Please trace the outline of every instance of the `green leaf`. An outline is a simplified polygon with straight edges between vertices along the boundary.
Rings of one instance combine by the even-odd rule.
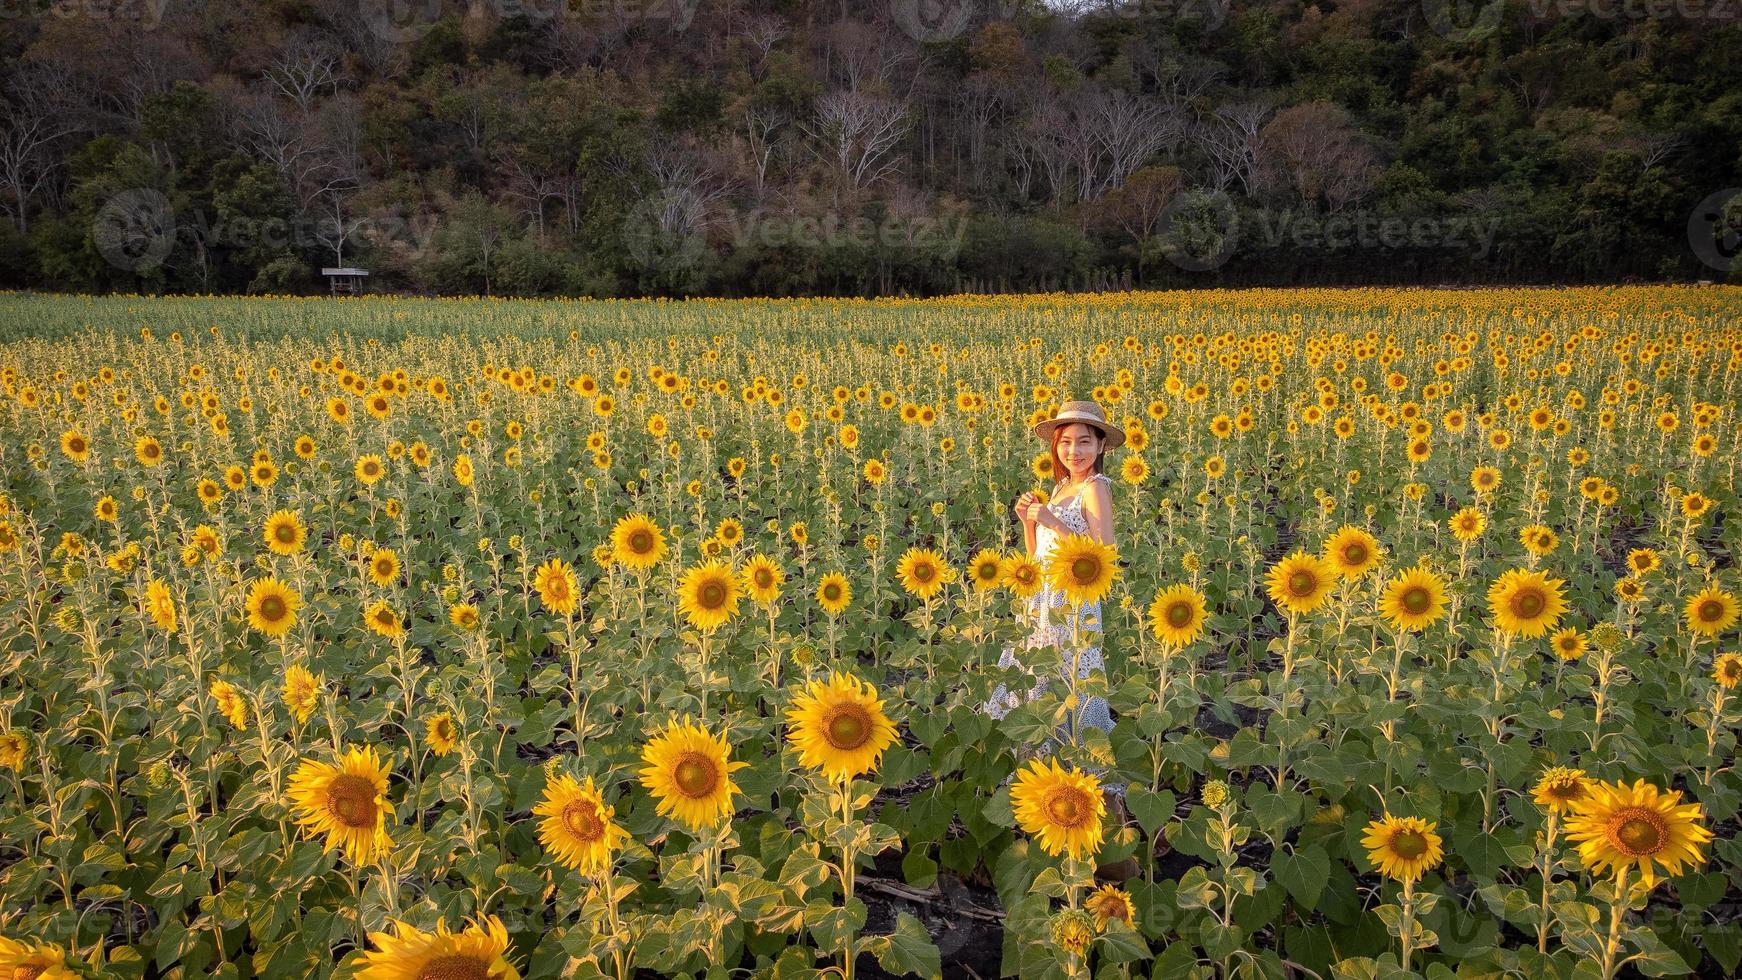
[[[1316,909],[1330,876],[1330,859],[1323,849],[1316,845],[1306,845],[1291,852],[1279,851],[1273,855],[1271,869],[1274,877],[1302,909],[1311,911]]]
[[[1157,829],[1173,817],[1176,804],[1175,795],[1170,791],[1153,792],[1145,788],[1133,785],[1127,792],[1126,805],[1146,834],[1153,838]]]
[[[941,955],[924,926],[912,914],[902,913],[898,917],[895,931],[887,936],[868,937],[876,942],[872,950],[879,964],[885,970],[898,975],[911,975],[929,978],[941,978]]]

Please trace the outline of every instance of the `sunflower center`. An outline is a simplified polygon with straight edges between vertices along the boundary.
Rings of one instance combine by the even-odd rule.
[[[1391,848],[1398,857],[1408,860],[1412,860],[1421,857],[1428,850],[1428,841],[1422,833],[1411,830],[1402,830],[1395,834],[1391,842]]]
[[[1582,786],[1580,782],[1574,780],[1555,784],[1548,788],[1548,794],[1556,799],[1569,802],[1582,796]]]
[[[823,728],[824,737],[832,747],[838,750],[847,751],[858,749],[870,740],[873,725],[865,710],[856,705],[843,705],[836,708],[827,719]]]
[[[329,785],[327,795],[328,810],[339,823],[348,828],[372,828],[375,824],[377,816],[376,792],[374,784],[364,777],[349,773],[336,776]]]
[[[767,569],[763,568],[758,568],[754,574],[754,581],[758,588],[765,589],[772,587],[773,583],[773,577],[771,572]]]
[[[673,779],[680,791],[692,798],[703,798],[713,791],[717,782],[718,772],[712,760],[699,753],[689,752],[680,757],[673,769]]]
[[[1097,559],[1091,556],[1082,556],[1075,559],[1071,564],[1070,569],[1074,580],[1080,583],[1088,583],[1096,581],[1100,575],[1101,565]]]
[[[698,597],[702,606],[708,609],[716,609],[724,604],[726,597],[726,587],[718,581],[710,581],[703,584],[699,590]]]
[[[490,974],[487,965],[476,957],[460,954],[452,954],[435,958],[426,963],[416,975],[415,980],[488,980]]]
[[[652,542],[651,535],[644,530],[637,530],[628,537],[628,544],[631,551],[637,554],[646,554],[652,550]]]
[[[931,565],[926,563],[915,564],[912,574],[914,578],[920,582],[929,582],[934,577],[935,571]]]
[[[604,829],[603,823],[599,816],[597,807],[591,800],[577,800],[566,805],[561,816],[564,827],[580,841],[590,843],[598,840],[602,837]]]
[[[47,971],[47,965],[27,962],[14,967],[11,976],[14,980],[32,980]]]
[[[1410,613],[1419,614],[1424,613],[1429,607],[1431,600],[1426,589],[1419,587],[1412,587],[1404,592],[1399,603]]]
[[[1621,809],[1610,819],[1608,836],[1614,847],[1633,857],[1649,856],[1661,851],[1667,842],[1667,828],[1660,814],[1650,809],[1635,806]]]
[[[1511,612],[1520,618],[1531,619],[1542,615],[1546,607],[1546,598],[1541,592],[1534,589],[1526,589],[1518,592],[1511,599],[1509,605]]]
[[[1093,812],[1091,801],[1083,791],[1075,787],[1063,786],[1054,789],[1047,797],[1044,808],[1050,822],[1064,828],[1073,828],[1086,824]]]
[[[1724,605],[1715,599],[1702,602],[1698,608],[1698,615],[1702,622],[1715,622],[1721,619],[1724,611]]]
[[[295,539],[295,531],[294,527],[288,524],[281,524],[276,528],[275,535],[278,541],[285,543],[292,543]]]
[[[1304,596],[1311,595],[1317,584],[1317,577],[1308,571],[1296,571],[1289,576],[1288,581],[1289,590],[1293,595]]]
[[[838,600],[840,596],[840,590],[837,584],[831,583],[824,586],[823,595],[825,599],[832,602]]]
[[[1364,544],[1357,542],[1348,545],[1344,548],[1343,555],[1345,562],[1350,565],[1359,565],[1365,562],[1368,556],[1368,549]]]
[[[260,614],[264,620],[273,621],[283,618],[287,611],[284,600],[278,596],[267,596],[262,601],[260,607]]]

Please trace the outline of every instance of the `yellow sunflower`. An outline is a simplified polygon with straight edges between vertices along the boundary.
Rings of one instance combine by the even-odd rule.
[[[1586,652],[1587,646],[1586,638],[1576,628],[1568,627],[1555,632],[1550,640],[1551,647],[1556,655],[1563,661],[1570,662],[1578,660]]]
[[[1367,848],[1369,859],[1379,873],[1396,881],[1407,882],[1418,880],[1427,871],[1438,865],[1444,857],[1441,837],[1436,833],[1434,824],[1416,817],[1395,817],[1386,812],[1381,820],[1370,821],[1361,843]]]
[[[1519,542],[1531,553],[1539,557],[1545,556],[1553,552],[1558,545],[1558,536],[1551,528],[1540,524],[1527,526],[1519,530]]]
[[[1097,603],[1106,596],[1121,571],[1117,563],[1119,555],[1116,549],[1085,534],[1068,534],[1057,541],[1047,567],[1048,582],[1052,588],[1064,594],[1066,600],[1074,604]]]
[[[445,757],[459,744],[461,732],[449,712],[442,712],[426,718],[425,725],[426,740],[437,757]]]
[[[620,564],[638,571],[650,569],[662,559],[666,552],[665,537],[658,525],[643,514],[631,514],[621,519],[614,527],[611,538],[614,559]]]
[[[318,705],[322,681],[301,665],[293,665],[286,670],[283,688],[283,699],[286,705],[291,711],[299,724],[305,723]]]
[[[9,731],[0,734],[0,767],[17,770],[22,766],[29,747],[28,741],[24,736],[14,732]]]
[[[380,456],[373,454],[365,454],[357,459],[354,468],[354,476],[366,486],[371,486],[380,481],[385,473],[384,465]]]
[[[153,579],[148,582],[146,590],[146,610],[155,625],[167,632],[174,633],[178,629],[177,613],[174,601],[166,584],[159,579]]]
[[[540,841],[560,865],[593,878],[608,872],[613,853],[629,835],[614,822],[614,808],[606,803],[590,775],[581,783],[566,773],[547,783],[540,801],[531,812],[539,817],[538,834]]]
[[[382,636],[390,639],[397,638],[406,630],[398,612],[385,600],[377,600],[365,610],[364,619],[367,626],[373,631]]]
[[[1044,583],[1044,573],[1038,564],[1027,555],[1018,553],[1008,557],[1001,562],[1000,582],[1019,598],[1026,599],[1037,593]]]
[[[1553,628],[1567,608],[1561,588],[1565,580],[1550,577],[1538,572],[1512,569],[1505,572],[1489,588],[1487,597],[1496,627],[1502,631],[1530,638],[1540,637]]]
[[[1445,615],[1446,599],[1445,583],[1433,572],[1418,567],[1410,569],[1390,579],[1384,587],[1379,600],[1379,611],[1382,617],[1396,629],[1419,632]]]
[[[896,729],[885,713],[874,687],[855,677],[833,672],[826,682],[815,679],[796,697],[786,713],[789,725],[788,740],[800,753],[801,765],[819,768],[832,780],[846,780],[874,770],[882,754],[896,739]]]
[[[969,561],[969,579],[976,592],[984,592],[994,588],[999,584],[1002,574],[1002,558],[996,550],[988,548],[980,551]]]
[[[1067,854],[1074,859],[1094,854],[1101,845],[1106,806],[1101,787],[1095,776],[1075,768],[1061,769],[1056,760],[1033,760],[1017,773],[1010,795],[1014,815],[1024,832],[1036,838],[1044,851],[1053,856]]]
[[[783,569],[777,562],[765,555],[759,553],[753,556],[746,564],[741,575],[745,591],[753,602],[766,606],[777,600],[781,594],[781,588],[785,580]]]
[[[263,528],[263,541],[274,554],[289,555],[302,551],[308,533],[299,516],[290,510],[279,510],[267,518]]]
[[[1554,814],[1562,814],[1568,811],[1574,803],[1585,795],[1591,782],[1585,775],[1585,770],[1556,766],[1546,770],[1532,789],[1533,801]]]
[[[1712,584],[1689,598],[1684,605],[1684,618],[1689,629],[1708,638],[1715,637],[1735,624],[1742,613],[1742,604],[1735,595]]]
[[[460,933],[449,932],[445,922],[438,922],[435,932],[424,932],[401,920],[391,920],[393,932],[373,932],[368,936],[375,949],[365,952],[365,965],[355,974],[358,980],[520,980],[520,975],[506,957],[509,940],[505,927],[498,917],[490,916],[481,920],[469,920]]]
[[[693,627],[709,633],[729,621],[737,613],[740,593],[738,580],[727,563],[719,561],[708,561],[692,567],[686,571],[679,585],[679,606]]]
[[[578,581],[571,567],[560,557],[553,557],[536,568],[534,579],[534,586],[544,607],[556,615],[569,616],[575,612],[579,596]]]
[[[838,615],[846,610],[851,603],[852,593],[850,584],[843,574],[836,572],[832,572],[823,576],[818,585],[816,593],[817,601],[830,616]]]
[[[301,595],[275,578],[267,577],[255,581],[251,587],[246,602],[250,627],[271,637],[284,636],[296,621],[297,611],[302,603]]]
[[[732,796],[739,791],[730,774],[749,763],[729,761],[729,747],[724,740],[686,718],[674,721],[647,743],[642,752],[641,784],[656,798],[656,811],[663,816],[670,816],[691,829],[713,827],[730,818],[733,811]]]
[[[368,577],[373,584],[383,587],[391,586],[399,580],[401,566],[395,551],[389,548],[378,548],[369,554]]]
[[[1732,689],[1742,682],[1742,655],[1735,653],[1724,653],[1715,658],[1712,676],[1715,682],[1725,689]]]
[[[1203,632],[1207,618],[1205,597],[1189,585],[1179,584],[1158,593],[1147,610],[1151,629],[1162,643],[1174,649],[1181,649],[1195,641]]]
[[[1362,577],[1375,567],[1379,560],[1379,544],[1373,535],[1362,529],[1349,525],[1344,525],[1335,532],[1326,544],[1323,557],[1333,565],[1343,579],[1353,579]]]
[[[1705,818],[1699,803],[1679,804],[1681,791],[1665,792],[1639,778],[1631,787],[1624,782],[1592,781],[1584,795],[1572,801],[1572,814],[1566,822],[1567,838],[1577,844],[1581,861],[1593,874],[1609,870],[1618,876],[1636,867],[1644,885],[1655,885],[1658,864],[1669,875],[1679,874],[1684,865],[1692,867],[1705,862],[1699,847],[1714,837],[1702,823]]]
[[[913,547],[904,552],[898,563],[897,572],[904,590],[921,599],[928,599],[936,595],[944,585],[944,565],[942,555],[933,549]]]
[[[1097,930],[1104,930],[1108,922],[1117,920],[1130,925],[1134,923],[1134,906],[1130,894],[1112,884],[1108,883],[1100,886],[1085,899],[1084,906],[1094,917]]]
[[[385,827],[391,808],[385,797],[388,786],[388,769],[384,767],[374,746],[348,748],[336,766],[305,758],[292,775],[286,792],[297,824],[311,835],[326,835],[325,849],[341,848],[354,865],[371,865],[393,845]]]
[[[1335,566],[1321,558],[1298,549],[1274,565],[1267,574],[1267,589],[1272,600],[1287,613],[1309,614],[1319,607],[1329,595],[1338,578],[1338,572]]]
[[[0,936],[0,975],[15,980],[78,980],[79,974],[67,969],[65,950],[57,944],[20,941]]]
[[[1451,517],[1448,522],[1449,527],[1455,538],[1461,542],[1469,543],[1481,535],[1486,525],[1486,518],[1480,510],[1466,506]]]

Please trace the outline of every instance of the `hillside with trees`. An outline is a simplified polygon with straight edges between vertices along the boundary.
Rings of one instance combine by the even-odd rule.
[[[14,288],[158,292],[322,292],[321,266],[364,266],[375,290],[540,295],[881,295],[981,291],[1322,283],[1554,282],[1726,278],[1741,217],[1721,192],[1742,186],[1742,31],[1734,4],[1324,0],[1145,0],[1047,5],[1034,0],[877,0],[864,4],[730,0],[246,0],[22,1],[0,25],[0,285]]]

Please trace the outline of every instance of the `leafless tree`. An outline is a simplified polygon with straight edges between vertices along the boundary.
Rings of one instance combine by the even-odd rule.
[[[761,79],[765,71],[767,61],[774,47],[790,33],[789,25],[784,18],[770,13],[748,17],[742,28],[741,35],[757,58],[752,73],[757,80]]]
[[[909,128],[907,104],[903,101],[853,90],[841,90],[828,93],[817,100],[813,117],[804,127],[822,159],[834,167],[852,188],[856,189],[874,182],[895,171],[900,161],[891,153]]]
[[[1273,107],[1267,100],[1244,100],[1219,106],[1206,117],[1200,117],[1190,128],[1190,141],[1209,159],[1211,184],[1215,190],[1225,191],[1237,180],[1243,193],[1250,195],[1257,175],[1258,136]]]
[[[1315,203],[1322,197],[1333,212],[1361,198],[1371,186],[1374,163],[1373,155],[1344,111],[1324,101],[1290,107],[1280,112],[1265,125],[1259,138],[1259,163],[1267,185],[1291,188],[1305,202]]]
[[[72,77],[58,65],[28,62],[19,65],[0,91],[0,191],[5,191],[5,207],[19,232],[28,232],[30,201],[50,182],[60,163],[60,149],[67,138],[83,129]]]
[[[322,34],[304,33],[291,41],[277,53],[264,72],[265,79],[281,94],[292,101],[304,112],[310,111],[322,93],[337,87],[341,80],[341,51],[329,38]]]
[[[1642,170],[1649,170],[1663,163],[1678,153],[1685,145],[1685,139],[1679,134],[1671,132],[1649,132],[1638,137],[1637,141],[1642,159]]]
[[[1079,201],[1093,201],[1121,183],[1155,153],[1177,142],[1183,130],[1178,115],[1163,105],[1116,90],[1087,90],[1065,101],[1044,106],[1030,120],[1026,141],[1045,175],[1055,203],[1071,197]]]
[[[741,139],[755,177],[755,193],[759,199],[764,195],[768,171],[779,142],[778,132],[789,120],[787,113],[777,107],[752,105],[745,108],[742,115],[743,127]]]

